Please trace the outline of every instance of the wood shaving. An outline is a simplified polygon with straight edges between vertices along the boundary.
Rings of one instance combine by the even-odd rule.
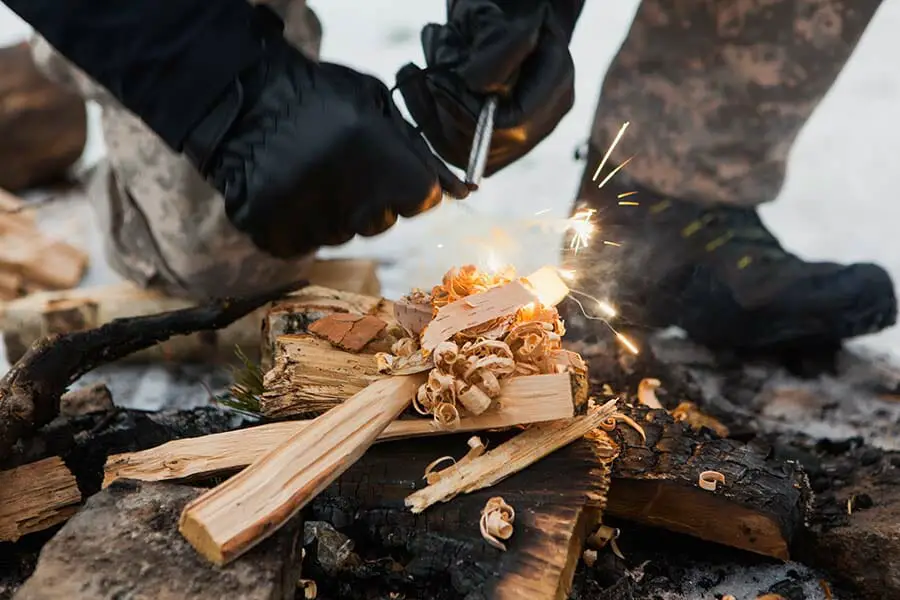
[[[467,442],[469,449],[466,455],[458,461],[449,456],[440,457],[428,465],[425,470],[424,478],[430,486],[437,482],[442,478],[461,466],[466,464],[482,455],[486,450],[486,446],[479,436],[471,436]],[[449,461],[453,464],[439,471],[434,470],[436,466]]]
[[[297,587],[302,590],[304,600],[314,600],[317,596],[317,585],[315,581],[310,579],[300,579],[297,584]]]
[[[693,403],[689,402],[681,402],[671,413],[672,417],[677,421],[683,422],[695,430],[705,427],[716,433],[716,435],[722,438],[727,438],[729,434],[729,429],[723,424],[715,418],[704,413]]]
[[[441,476],[441,472],[435,472],[434,469],[439,465],[445,462],[450,462],[452,466],[457,461],[451,456],[443,456],[433,461],[426,466],[423,478],[430,485],[440,480]]]
[[[820,586],[823,590],[826,600],[833,600],[833,595],[830,584],[825,580],[823,579],[819,581]]]
[[[507,540],[513,535],[513,524],[515,517],[515,510],[505,502],[503,498],[498,496],[490,498],[481,512],[480,527],[481,535],[490,545],[503,551],[507,550],[505,544],[499,540]]]
[[[586,541],[587,545],[597,550],[604,548],[608,545],[613,553],[622,560],[626,560],[618,546],[616,541],[620,534],[619,528],[613,528],[602,524]]]
[[[699,476],[699,486],[703,489],[709,491],[716,491],[717,487],[717,483],[721,483],[724,485],[726,481],[725,476],[718,471],[703,471]]]
[[[613,429],[615,426],[615,422],[620,421],[625,423],[637,431],[641,437],[644,444],[646,444],[647,440],[646,433],[642,426],[640,425],[629,416],[622,413],[616,413],[611,417],[614,421]],[[601,426],[602,428],[606,429],[607,419]]]
[[[375,355],[379,373],[397,375],[429,371],[428,381],[420,387],[413,405],[416,411],[424,416],[430,415],[438,427],[451,428],[458,424],[462,416],[477,416],[489,410],[500,395],[503,380],[509,377],[570,372],[584,377],[588,367],[579,354],[562,349],[561,339],[566,330],[555,307],[532,302],[515,312],[457,333],[451,339],[437,343],[430,353],[424,351],[416,339],[407,336],[394,342],[389,355]],[[449,270],[443,277],[441,285],[434,287],[429,295],[416,289],[403,300],[410,305],[430,304],[434,310],[514,281],[516,273],[511,269],[493,274],[479,271],[473,264]]]
[[[637,396],[640,403],[652,409],[663,409],[662,405],[656,396],[655,390],[661,386],[660,380],[653,378],[644,378],[639,382]]]
[[[411,337],[404,337],[393,343],[391,347],[391,354],[401,357],[410,356],[420,348],[417,340]]]

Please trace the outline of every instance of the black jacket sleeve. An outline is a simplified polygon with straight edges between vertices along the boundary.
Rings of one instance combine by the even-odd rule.
[[[61,53],[107,89],[125,106],[141,118],[176,151],[180,151],[185,137],[239,73],[260,59],[262,51],[262,28],[272,26],[245,0],[6,0],[5,4],[27,22]]]

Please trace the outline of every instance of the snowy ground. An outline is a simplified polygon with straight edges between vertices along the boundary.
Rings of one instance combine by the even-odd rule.
[[[900,24],[900,2],[884,4],[844,73],[801,136],[795,148],[786,185],[779,200],[762,211],[767,222],[790,248],[808,258],[880,262],[900,281],[900,238],[894,218],[900,217],[893,194],[900,183],[900,166],[892,163],[900,133],[900,75],[891,58],[900,44],[895,32]],[[583,164],[573,160],[573,150],[586,139],[602,76],[625,33],[637,4],[635,0],[612,2],[588,2],[572,46],[578,73],[576,106],[555,131],[535,152],[486,182],[465,209],[451,204],[418,219],[403,222],[380,238],[353,242],[327,255],[377,257],[382,263],[381,275],[386,295],[397,296],[415,285],[430,285],[449,267],[464,260],[484,261],[489,257],[482,242],[518,238],[520,243],[502,245],[500,259],[517,264],[522,270],[557,261],[559,234],[530,227],[529,218],[543,208],[562,218],[567,213]],[[365,2],[351,0],[312,2],[326,28],[323,57],[376,74],[392,84],[395,70],[410,59],[422,63],[417,31],[424,22],[442,20],[444,2],[404,0]],[[92,285],[117,279],[105,265],[89,221],[81,217],[78,223],[54,226],[93,249],[92,271],[85,283]],[[900,329],[895,328],[858,342],[870,349],[900,357]],[[28,28],[0,5],[0,44],[5,45],[27,36]],[[747,596],[760,587],[756,577],[773,582],[783,571],[771,572],[768,567],[755,573],[736,572],[735,588],[744,584]],[[83,161],[92,163],[103,153],[94,115],[93,135]],[[0,371],[4,370],[0,347]]]

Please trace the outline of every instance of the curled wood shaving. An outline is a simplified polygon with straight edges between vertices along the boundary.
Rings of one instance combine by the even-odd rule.
[[[433,411],[433,415],[435,422],[439,428],[446,429],[454,429],[459,426],[461,418],[458,410],[455,405],[445,402],[437,404]]]
[[[302,590],[303,594],[303,598],[306,600],[314,600],[317,596],[317,585],[315,581],[310,579],[300,579],[297,584],[297,587]]]
[[[676,421],[683,422],[695,430],[705,427],[715,432],[718,437],[727,438],[729,434],[729,429],[717,419],[702,412],[694,403],[688,402],[681,402],[671,413],[673,417]]]
[[[616,541],[620,534],[619,528],[613,528],[602,524],[587,540],[587,545],[595,549],[601,549],[609,545],[613,553],[622,560],[626,560],[618,546]]]
[[[426,466],[423,478],[430,485],[440,480],[441,476],[441,472],[435,472],[434,469],[439,465],[445,462],[450,462],[451,466],[457,462],[452,456],[443,456],[433,461]]]
[[[660,387],[661,383],[660,380],[653,378],[644,378],[639,382],[637,396],[640,403],[647,406],[652,409],[662,409],[663,407],[655,395],[655,390]]]
[[[404,337],[393,343],[391,347],[391,354],[402,357],[411,355],[419,349],[419,344],[414,338],[408,337]]]
[[[503,498],[498,496],[490,498],[481,512],[480,529],[482,537],[492,546],[505,552],[507,546],[499,540],[507,540],[513,535],[513,524],[515,517],[515,510],[505,502]]]
[[[599,427],[603,430],[608,432],[613,430],[617,427],[617,423],[620,421],[625,423],[637,431],[641,437],[644,444],[646,444],[647,440],[646,433],[642,427],[629,416],[622,413],[616,413],[611,416],[600,423]]]
[[[703,489],[709,491],[716,491],[717,486],[717,482],[720,483],[725,484],[726,480],[723,474],[717,471],[708,470],[699,474],[699,486]]]
[[[431,463],[426,467],[424,477],[429,485],[436,483],[442,478],[450,473],[455,469],[481,456],[486,450],[486,446],[479,436],[471,436],[467,442],[469,449],[466,455],[458,461],[449,456],[440,457]],[[451,465],[439,471],[434,470],[436,466],[451,460]]]

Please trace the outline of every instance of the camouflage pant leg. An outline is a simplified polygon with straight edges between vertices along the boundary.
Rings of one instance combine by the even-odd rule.
[[[106,91],[49,46],[45,40],[38,38],[32,46],[36,61],[45,73],[53,79],[76,89],[86,98],[97,102],[102,108],[101,124],[107,149],[106,158],[96,171],[88,193],[105,238],[108,258],[112,267],[124,277],[142,286],[159,288],[169,294],[197,299],[213,296],[238,295],[286,284],[303,277],[313,260],[312,255],[289,261],[279,260],[260,251],[228,221],[221,195],[202,179],[191,164],[182,156],[175,153],[139,119],[123,107]],[[302,0],[268,0],[269,4],[285,19],[285,37],[308,56],[317,58],[321,32],[320,23]]]
[[[796,136],[840,72],[881,2],[872,0],[643,0],[628,35],[606,75],[592,131],[591,144],[603,154],[625,121],[630,123],[611,160],[617,165],[634,153],[635,157],[624,169],[629,180],[664,195],[697,202],[755,205],[775,198],[782,187],[788,154]],[[588,165],[582,185],[588,185],[596,165]]]

